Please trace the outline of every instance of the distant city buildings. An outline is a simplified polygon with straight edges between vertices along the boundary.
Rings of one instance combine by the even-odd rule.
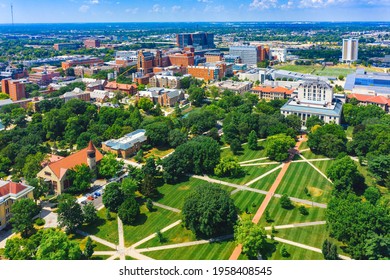
[[[160,72],[154,76],[149,79],[149,86],[152,87],[159,87],[175,89],[179,89],[181,86],[180,80],[183,78],[179,76],[174,76],[172,73],[168,72]]]
[[[291,98],[293,93],[294,93],[294,89],[290,89],[282,87],[262,86],[258,86],[260,87],[256,87],[252,88],[252,93],[258,95],[259,99],[271,100],[282,99],[287,99]]]
[[[271,48],[270,51],[270,57],[272,60],[276,60],[281,62],[285,62],[287,58],[287,50],[284,48]]]
[[[342,56],[342,61],[345,62],[349,62],[347,63],[353,62],[358,60],[358,39],[354,39],[350,38],[348,39],[343,39]]]
[[[327,82],[317,79],[319,80],[308,80],[304,81],[299,85],[297,97],[291,99],[280,109],[282,114],[286,116],[294,114],[300,117],[304,126],[306,125],[306,121],[310,116],[315,116],[327,123],[332,123],[340,124],[342,109],[342,103],[338,100],[333,98],[333,89]]]
[[[214,80],[219,80],[223,78],[226,74],[226,63],[220,62],[218,63],[206,63],[202,65],[194,66],[189,66],[187,69],[189,74],[196,78],[202,79],[206,82],[208,82]]]
[[[364,106],[370,105],[374,105],[379,107],[386,112],[389,112],[390,104],[390,97],[380,96],[376,96],[361,94],[353,93],[355,94],[350,94],[346,97],[349,102],[353,98],[357,100],[359,105]]]
[[[137,91],[137,85],[135,84],[124,84],[118,83],[115,81],[111,81],[113,82],[109,82],[105,85],[104,90],[109,91],[120,91],[129,95],[134,95]]]
[[[192,46],[196,48],[207,49],[215,48],[214,39],[214,34],[210,33],[198,32],[196,33],[185,33],[177,34],[176,39],[176,44],[179,48],[183,48],[188,46]]]
[[[118,139],[111,139],[102,143],[102,151],[110,152],[122,157],[122,158],[126,158],[138,152],[141,148],[142,144],[147,143],[147,136],[145,135],[146,131],[142,129],[139,129],[135,131],[127,134],[123,137]]]
[[[81,58],[76,58],[65,61],[61,63],[62,69],[65,70],[71,67],[77,66],[79,65],[83,66],[87,65],[92,66],[99,65],[103,65],[104,63],[105,62],[101,59],[94,57],[79,57]]]
[[[23,198],[28,198],[33,199],[33,193],[34,187],[20,183],[10,181],[6,181],[0,180],[0,230],[6,227],[12,215],[11,212],[12,205],[17,201]]]
[[[88,39],[84,41],[84,44],[85,48],[99,48],[101,45],[100,40],[96,39]]]
[[[255,65],[257,65],[258,62],[263,61],[269,59],[269,48],[265,46],[243,45],[240,45],[236,46],[231,46],[229,49],[229,55],[231,56],[240,57],[241,61],[241,63],[246,64],[250,66]]]
[[[217,82],[211,85],[211,86],[215,86],[221,91],[228,90],[238,94],[242,94],[249,91],[252,87],[252,82],[237,82],[230,80],[225,81]]]
[[[78,43],[57,43],[53,45],[53,48],[58,51],[67,50],[76,50],[80,48],[80,44]]]

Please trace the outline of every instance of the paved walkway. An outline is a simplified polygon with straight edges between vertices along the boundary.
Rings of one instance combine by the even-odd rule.
[[[319,221],[315,222],[310,222],[294,224],[290,224],[284,225],[274,226],[275,229],[286,229],[291,228],[304,227],[320,225],[325,225],[326,223],[326,221]],[[265,230],[271,230],[272,228],[272,226],[268,226],[270,227],[265,227]]]
[[[260,163],[254,163],[240,164],[240,166],[244,167],[255,166],[270,165],[279,164],[279,162],[262,162]]]
[[[139,249],[137,250],[139,253],[155,251],[171,249],[186,247],[204,244],[215,242],[223,241],[225,240],[232,239],[233,237],[233,235],[225,235],[227,236],[222,236],[217,238],[213,238],[208,240],[200,240],[196,241],[188,242],[183,243],[166,245],[162,246],[154,247]]]
[[[333,160],[330,158],[323,158],[319,159],[314,159],[298,160],[293,161],[290,163],[297,163],[308,162],[312,162],[325,161]]]
[[[273,169],[265,173],[249,182],[246,183],[245,186],[249,186],[263,178],[272,173],[281,168],[283,168],[283,164],[280,165]]]
[[[173,212],[179,213],[182,211],[179,209],[175,208],[162,204],[155,202],[153,202],[153,204],[154,206],[162,208]]]
[[[290,164],[294,154],[295,154],[297,150],[299,153],[299,148],[302,142],[306,140],[303,138],[297,143],[295,147],[294,152],[290,154],[290,157],[288,162],[287,163],[283,163],[282,170],[281,170],[266,196],[255,215],[252,220],[253,223],[257,224],[260,220],[260,219],[268,205],[276,190],[283,178]],[[242,251],[242,247],[237,246],[230,257],[229,260],[237,260],[239,257]]]
[[[244,164],[248,163],[255,162],[268,159],[268,157],[262,157],[264,158],[260,158],[244,161],[238,163],[240,164]]]
[[[299,156],[306,162],[310,165],[319,173],[331,183],[333,182],[320,170],[309,161],[303,156],[300,154]]]
[[[120,260],[125,260],[125,246],[124,235],[123,224],[120,218],[118,217],[117,216],[118,226],[118,230],[119,242],[118,249],[117,249],[119,254]]]

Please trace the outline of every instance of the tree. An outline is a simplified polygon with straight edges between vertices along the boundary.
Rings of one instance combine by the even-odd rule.
[[[128,197],[119,207],[118,211],[118,215],[121,220],[126,224],[134,224],[134,221],[135,223],[137,217],[140,213],[139,205],[134,197]]]
[[[36,201],[49,192],[49,187],[48,183],[40,179],[40,180],[36,178],[32,178],[27,181],[30,186],[34,187],[33,194],[34,200]]]
[[[281,161],[283,161],[287,159],[289,155],[289,149],[293,148],[295,145],[295,140],[291,137],[284,134],[280,134],[276,135],[267,137],[266,143],[265,148],[266,146],[266,153],[268,157],[272,160]]]
[[[369,157],[368,160],[368,168],[369,170],[379,182],[385,184],[385,186],[390,186],[390,155],[378,155],[380,156]]]
[[[327,239],[323,242],[322,249],[322,253],[324,257],[325,260],[337,260],[339,259],[337,249],[337,245],[334,244]]]
[[[249,135],[248,140],[248,145],[249,149],[253,150],[257,150],[258,149],[257,136],[256,132],[253,130],[252,130]]]
[[[355,163],[348,155],[342,158],[334,161],[334,162],[327,170],[327,175],[333,182],[334,187],[337,191],[350,190],[361,191],[365,186],[364,182],[364,178],[359,172]]]
[[[257,257],[262,251],[266,249],[267,242],[266,239],[266,234],[263,228],[259,225],[255,224],[250,220],[244,220],[239,222],[237,226],[235,227],[234,236],[237,244],[242,244],[242,252],[252,259]]]
[[[23,198],[15,201],[11,208],[11,212],[12,216],[10,222],[13,227],[13,231],[16,232],[21,233],[21,236],[24,238],[28,236],[32,233],[34,228],[33,225],[34,224],[33,219],[40,211],[39,207],[35,203],[32,199],[27,198]]]
[[[287,126],[293,129],[296,134],[299,134],[300,130],[301,132],[302,123],[301,118],[298,116],[294,114],[293,114],[286,116],[286,122]]]
[[[302,205],[298,207],[299,212],[303,215],[305,216],[309,214],[309,213],[306,207]]]
[[[70,241],[66,234],[60,231],[48,229],[43,231],[42,238],[40,244],[36,253],[36,260],[80,260],[82,255],[81,249],[77,243],[73,241]]]
[[[139,108],[145,111],[145,112],[149,112],[154,106],[153,102],[150,99],[142,97],[142,99],[141,97],[137,104],[138,108]]]
[[[111,178],[118,174],[122,168],[124,164],[123,160],[118,161],[115,155],[111,153],[107,153],[102,159],[99,164],[99,174],[105,178]]]
[[[227,192],[214,185],[208,184],[207,185],[199,186],[186,198],[182,212],[185,226],[191,230],[196,236],[208,238],[213,236],[217,236],[223,234],[230,233],[233,231],[233,227],[237,219],[237,211],[233,201]]]
[[[290,256],[290,255],[287,250],[286,246],[283,244],[280,248],[280,253],[282,257],[286,258]]]
[[[308,139],[308,145],[313,152],[318,154],[322,154],[328,157],[335,158],[341,153],[346,151],[346,147],[347,139],[344,131],[342,127],[336,124],[326,124],[323,126],[319,127],[309,134]]]
[[[238,151],[242,151],[242,146],[239,140],[237,139],[233,139],[230,144],[230,148],[233,154],[236,155],[240,152]]]
[[[227,177],[236,178],[240,177],[244,175],[244,171],[242,167],[240,165],[237,159],[238,158],[227,156],[229,157],[223,157],[218,165],[215,167],[214,172],[216,176],[221,177]]]
[[[380,198],[381,196],[381,194],[378,188],[371,186],[372,187],[368,187],[364,192],[364,197],[371,203],[375,205]]]
[[[123,202],[124,200],[124,196],[119,184],[117,183],[112,183],[107,185],[105,191],[103,195],[103,203],[107,209],[108,209],[113,212],[117,212],[119,207]]]
[[[308,131],[312,131],[311,130],[314,126],[319,125],[321,126],[324,125],[324,122],[316,116],[312,116],[308,118],[307,118],[306,122],[306,126]]]
[[[154,208],[153,207],[153,203],[151,199],[149,197],[146,202],[146,206],[149,212],[152,212]]]
[[[35,178],[38,172],[42,169],[42,165],[41,164],[45,157],[43,153],[38,152],[37,154],[33,155],[31,154],[27,156],[23,169],[23,174],[26,179]]]
[[[68,171],[67,177],[71,183],[71,187],[67,188],[67,192],[76,194],[78,193],[82,193],[89,189],[91,185],[91,181],[93,177],[92,173],[88,165],[84,164],[80,164],[82,165],[76,165],[72,170]]]
[[[370,233],[365,241],[364,251],[364,255],[370,260],[389,260],[390,252],[390,236],[389,234],[385,235],[379,235],[374,233]]]
[[[128,177],[123,179],[121,185],[121,189],[123,193],[126,197],[134,196],[138,188],[138,181],[132,178]]]
[[[146,160],[146,164],[142,167],[142,172],[144,175],[143,181],[141,183],[140,188],[140,192],[144,195],[148,197],[154,195],[157,191],[156,177],[159,173],[156,167],[155,160],[151,157]]]
[[[280,204],[282,208],[287,209],[288,209],[288,210],[293,208],[294,207],[288,195],[287,194],[283,194],[281,198],[280,199]]]
[[[88,224],[92,224],[99,219],[98,218],[98,217],[96,209],[93,204],[93,203],[90,202],[85,205],[82,210],[83,211],[84,221],[84,222]]]
[[[58,222],[60,227],[65,227],[66,232],[74,232],[78,227],[82,225],[83,221],[84,221],[83,212],[80,205],[79,205],[74,197],[68,194],[62,194],[57,201],[59,201],[57,213],[58,215]]]
[[[168,140],[169,145],[174,148],[175,148],[180,145],[185,143],[186,142],[188,138],[187,133],[185,133],[178,129],[174,129],[174,130],[169,131]]]
[[[149,141],[151,145],[160,147],[168,144],[168,140],[170,128],[166,122],[156,122],[145,126],[146,131],[145,135],[147,136]]]
[[[135,157],[133,158],[139,163],[143,162],[143,158],[144,152],[141,148],[137,153]]]
[[[88,235],[87,240],[85,246],[85,250],[84,248],[83,254],[86,259],[90,259],[92,256],[94,252],[94,247],[96,247],[96,243],[95,245],[92,240]]]
[[[192,84],[188,90],[189,97],[189,101],[192,102],[193,105],[198,107],[201,106],[202,103],[206,96],[205,95],[205,90],[202,88],[198,87]]]

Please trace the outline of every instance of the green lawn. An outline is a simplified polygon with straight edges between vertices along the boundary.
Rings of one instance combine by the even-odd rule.
[[[238,178],[218,177],[214,175],[209,177],[211,177],[215,179],[241,185],[245,184],[271,170],[278,166],[278,164],[271,164],[269,165],[249,166],[244,166],[243,169],[245,172],[245,176]]]
[[[307,141],[303,142],[300,144],[299,150],[302,150],[310,148],[309,147],[307,143]]]
[[[353,134],[354,126],[348,126],[347,130],[346,131],[346,136],[352,138]]]
[[[146,158],[154,156],[154,157],[159,158],[163,157],[174,151],[174,149],[170,148],[154,148],[148,151],[144,154],[144,158],[146,159]]]
[[[356,72],[355,68],[348,68],[336,66],[330,66],[324,67],[321,65],[316,64],[318,65],[285,65],[278,67],[274,68],[290,71],[302,73],[306,74],[310,74],[322,76],[330,76],[337,77],[340,75],[342,75],[346,77],[347,75]]]
[[[283,244],[283,243],[278,242],[275,252],[273,254],[268,260],[324,260],[323,255],[319,253],[294,246],[288,244],[284,244],[287,250],[287,252],[291,255],[288,257],[282,257],[280,253],[280,249]]]
[[[307,206],[307,211],[308,209],[309,214],[305,216],[300,213],[297,206],[290,210],[286,210],[280,206],[280,199],[273,197],[267,207],[266,211],[269,211],[270,216],[274,221],[271,223],[267,223],[265,219],[265,213],[262,217],[260,221],[260,225],[264,226],[264,227],[273,225],[271,224],[278,225],[282,225],[302,223],[306,222],[323,221],[325,220],[325,209],[317,207],[311,207]]]
[[[326,174],[328,168],[334,163],[334,160],[328,160],[326,161],[321,161],[311,162],[311,163],[324,173],[326,176],[327,172]]]
[[[142,205],[140,209],[141,213],[138,217],[135,225],[124,225],[124,233],[125,243],[126,247],[127,247],[154,233],[175,222],[180,219],[180,214],[167,210],[158,207],[154,207],[155,210],[151,212],[148,211],[145,205]]]
[[[247,191],[239,191],[231,196],[234,201],[235,205],[239,208],[241,212],[245,212],[247,210],[252,213],[256,213],[257,210],[264,199],[265,195],[253,192]]]
[[[305,151],[300,154],[305,157],[307,159],[318,159],[327,158],[327,157],[322,155],[316,154],[311,151]]]
[[[249,149],[248,145],[242,145],[243,151],[242,151],[237,155],[233,155],[233,154],[230,149],[222,149],[221,152],[221,157],[232,156],[238,157],[237,158],[239,162],[241,162],[255,159],[262,158],[266,157],[266,153],[264,147],[261,145],[265,144],[263,142],[259,142],[259,149],[254,151]]]
[[[368,167],[360,164],[359,162],[355,162],[355,163],[357,166],[359,172],[363,175],[365,179],[365,183],[368,185],[377,185],[376,182],[376,181],[370,174],[368,170]]]
[[[266,191],[268,191],[276,179],[279,174],[281,169],[277,169],[277,170],[273,172],[259,180],[249,186],[249,187]]]
[[[329,233],[326,228],[326,225],[317,225],[315,226],[304,227],[296,228],[285,229],[281,229],[274,235],[277,237],[289,240],[311,246],[316,248],[321,249],[323,243],[326,239],[330,240],[334,243],[339,247],[339,254],[347,255],[340,248],[344,244],[334,239],[329,237]]]
[[[86,242],[87,242],[87,237],[77,234],[70,234],[69,237],[70,239],[75,241],[79,243],[80,245],[81,250],[84,250]],[[114,251],[114,249],[110,247],[104,245],[100,243],[93,240],[93,244],[95,245],[94,250],[95,251]]]
[[[322,176],[313,168],[307,163],[301,162],[303,163],[292,163],[289,167],[285,175],[276,192],[279,194],[287,194],[292,197],[295,197],[309,200],[313,199],[314,202],[326,203],[329,200],[332,188],[332,184]],[[311,197],[307,196],[304,191],[305,187],[310,191]]]
[[[105,214],[107,209],[103,208],[97,212],[99,219],[98,221],[91,225],[82,225],[81,230],[106,240],[115,244],[118,244],[118,235],[117,216],[115,213],[111,213],[112,220],[107,220]]]
[[[162,233],[164,240],[165,238],[164,242],[160,242],[159,238],[157,237],[154,238],[142,244],[138,247],[136,248],[146,248],[162,246],[166,245],[183,243],[197,240],[196,236],[194,235],[192,231],[185,228],[183,223],[180,224],[163,233]]]
[[[224,242],[205,244],[197,245],[189,247],[184,247],[173,249],[163,250],[144,253],[143,254],[150,257],[154,259],[163,260],[228,260],[236,245],[234,241],[224,241]]]
[[[156,201],[158,202],[175,208],[182,209],[185,199],[189,194],[196,186],[200,186],[208,184],[206,181],[198,179],[193,178],[189,178],[189,180],[184,181],[174,185],[169,184],[165,184],[161,187],[158,188],[161,195]],[[230,191],[234,190],[234,188],[223,186],[219,186],[223,189]]]

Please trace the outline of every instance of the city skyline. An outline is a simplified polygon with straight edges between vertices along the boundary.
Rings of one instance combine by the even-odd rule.
[[[189,0],[177,1],[169,0],[163,1],[157,0],[151,1],[95,0],[62,0],[53,2],[48,0],[35,1],[17,0],[8,1],[0,0],[0,24],[11,23],[11,3],[13,6],[15,23],[72,23],[95,22],[191,22],[214,21],[218,22],[241,21],[388,21],[388,14],[390,14],[390,0],[381,1],[377,0],[368,1],[338,0],[248,0],[243,1],[199,0],[195,1]]]

